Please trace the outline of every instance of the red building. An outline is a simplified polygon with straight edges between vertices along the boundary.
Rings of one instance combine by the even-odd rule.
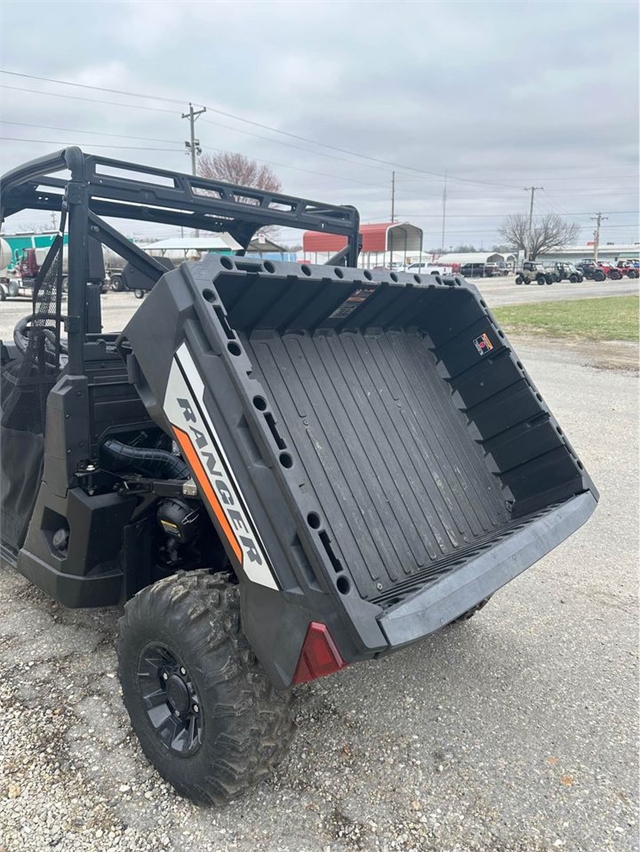
[[[369,268],[377,266],[389,266],[391,262],[404,264],[420,260],[423,247],[423,233],[421,228],[406,223],[391,223],[361,224],[359,229],[362,239],[362,248],[359,265]],[[323,263],[346,246],[346,237],[338,235],[308,231],[303,234],[303,244],[304,258],[313,263]]]

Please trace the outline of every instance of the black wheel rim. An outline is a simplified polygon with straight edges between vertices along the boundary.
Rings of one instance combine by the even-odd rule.
[[[204,728],[204,720],[201,706],[194,683],[187,668],[170,649],[159,643],[150,643],[143,648],[139,656],[138,669],[138,676],[141,698],[151,726],[162,744],[170,751],[184,757],[194,754],[201,747]]]

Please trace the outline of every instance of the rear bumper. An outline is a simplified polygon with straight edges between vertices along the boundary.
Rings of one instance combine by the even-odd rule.
[[[391,647],[399,647],[415,641],[441,628],[496,591],[536,562],[585,523],[596,508],[597,500],[592,493],[586,492],[567,501],[551,512],[531,522],[521,530],[500,541],[465,565],[385,612],[378,621]]]

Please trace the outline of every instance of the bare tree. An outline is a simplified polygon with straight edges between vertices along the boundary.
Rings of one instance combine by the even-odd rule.
[[[269,192],[281,192],[281,182],[269,167],[239,153],[229,152],[223,152],[215,155],[205,154],[200,157],[198,163],[198,174],[203,177],[254,188]],[[267,236],[274,237],[278,229],[273,226],[262,228],[257,232]],[[246,203],[253,204],[258,203],[250,199],[246,199]]]
[[[574,222],[568,222],[553,212],[537,218],[531,229],[531,235],[529,235],[529,216],[521,214],[508,215],[503,221],[498,231],[501,237],[515,250],[522,250],[528,253],[529,259],[535,260],[539,254],[567,245],[578,238],[581,226]]]

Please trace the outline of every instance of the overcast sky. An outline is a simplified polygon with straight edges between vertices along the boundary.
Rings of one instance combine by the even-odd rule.
[[[638,3],[613,0],[594,2],[365,2],[296,0],[292,2],[176,2],[43,2],[4,0],[0,3],[1,67],[9,71],[149,96],[142,98],[1,74],[1,171],[70,143],[114,157],[189,171],[184,145],[189,125],[179,117],[190,101],[210,107],[196,126],[204,150],[234,150],[270,163],[287,192],[330,202],[356,204],[364,222],[389,220],[392,166],[356,156],[360,155],[396,164],[396,216],[424,228],[426,248],[441,244],[443,173],[449,173],[445,245],[468,243],[488,247],[498,241],[497,227],[505,213],[528,212],[529,195],[522,188],[537,185],[536,213],[561,212],[582,225],[582,240],[592,239],[591,214],[606,212],[601,241],[638,241]],[[38,216],[23,214],[6,228],[13,231],[38,221]],[[315,141],[315,145],[279,133],[275,129]]]

